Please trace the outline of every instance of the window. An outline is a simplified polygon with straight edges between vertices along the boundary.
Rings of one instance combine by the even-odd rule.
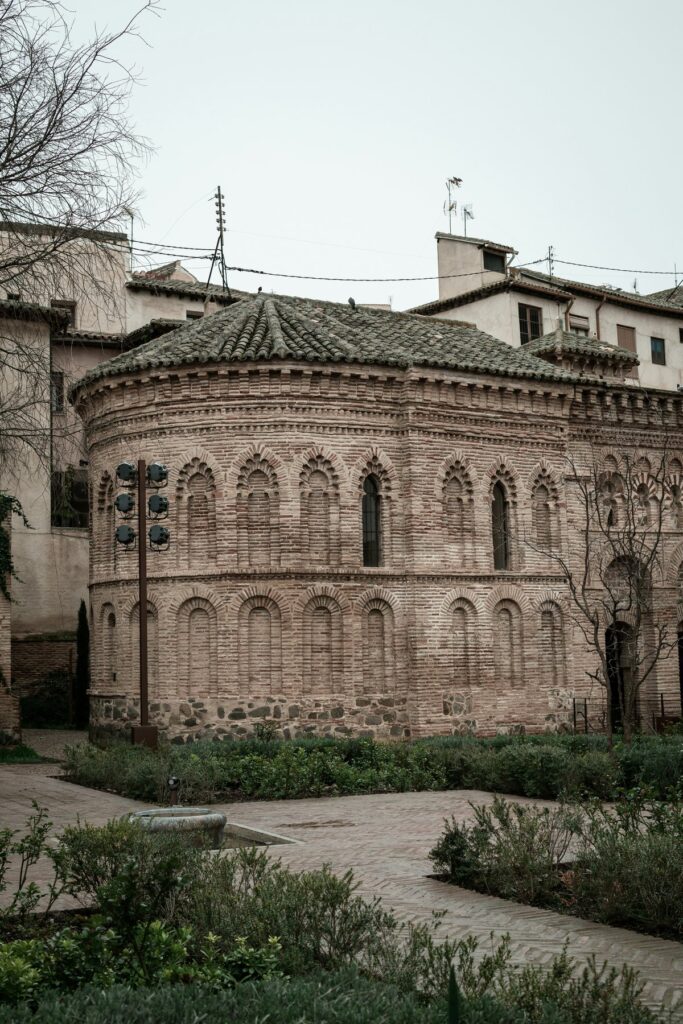
[[[665,346],[665,339],[656,337],[651,337],[651,349],[652,363],[660,365],[666,365]]]
[[[89,519],[89,501],[87,475],[87,470],[70,468],[65,471],[53,471],[51,481],[51,518],[52,526],[61,527],[87,529]]]
[[[679,330],[679,340],[682,344],[683,342],[683,327],[680,327]]]
[[[51,383],[50,395],[51,411],[54,413],[60,413],[64,411],[64,374],[60,371],[51,371],[50,377]]]
[[[68,326],[72,327],[76,327],[76,302],[71,300],[65,300],[53,299],[51,302],[51,308],[52,308],[66,314],[68,317]]]
[[[17,302],[21,301],[21,297],[20,293],[16,292],[7,292],[7,300],[11,301],[15,301]]]
[[[628,326],[617,324],[617,342],[618,346],[626,349],[636,354],[636,337],[635,328]]]
[[[487,270],[503,274],[505,273],[505,258],[502,254],[488,250],[484,250],[483,261],[485,270]]]
[[[195,320],[199,319],[203,317],[203,312],[199,310],[186,310],[186,320]]]
[[[570,313],[568,318],[569,324],[569,329],[572,333],[583,336],[589,336],[589,318],[586,316],[575,315]]]
[[[543,330],[542,308],[519,303],[518,307],[520,330],[520,337],[522,345],[542,336]]]
[[[364,566],[375,567],[381,565],[381,530],[380,505],[381,499],[378,482],[374,476],[370,475],[364,480],[362,503],[363,558]]]
[[[509,516],[509,505],[506,491],[504,485],[499,481],[493,486],[492,499],[492,530],[494,565],[494,570],[508,570],[510,559]]]

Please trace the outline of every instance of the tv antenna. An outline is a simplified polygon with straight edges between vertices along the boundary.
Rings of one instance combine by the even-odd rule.
[[[213,198],[215,203],[216,213],[216,219],[218,235],[213,254],[207,285],[210,283],[214,266],[218,261],[220,270],[222,287],[230,297],[230,291],[227,279],[227,273],[224,252],[225,216],[225,210],[223,193],[220,184]]]
[[[454,191],[461,186],[463,180],[455,176],[453,176],[446,180],[447,194],[447,199],[443,206],[443,213],[448,216],[449,234],[452,233],[452,217],[457,211],[457,202],[453,198]]]
[[[472,204],[468,204],[464,206],[462,211],[464,236],[467,237],[467,228],[468,220],[473,220],[474,216],[472,206]]]

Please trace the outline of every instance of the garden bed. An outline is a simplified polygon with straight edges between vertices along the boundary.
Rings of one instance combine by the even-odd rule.
[[[615,799],[622,790],[645,785],[661,799],[683,778],[683,742],[680,737],[641,737],[628,747],[617,743],[610,752],[605,738],[568,735],[504,736],[487,739],[452,737],[407,742],[381,743],[368,739],[246,740],[200,741],[180,747],[165,744],[156,752],[121,742],[102,748],[86,744],[66,750],[65,779],[140,800],[161,803],[168,802],[167,779],[173,775],[180,781],[179,798],[184,804],[430,790],[475,789],[553,800],[563,795]]]
[[[613,805],[605,806],[596,801],[549,808],[518,805],[497,797],[490,807],[472,805],[475,820],[464,824],[451,820],[430,856],[444,881],[484,893],[683,942],[683,799],[674,797],[666,803],[650,799],[643,791],[628,793]]]

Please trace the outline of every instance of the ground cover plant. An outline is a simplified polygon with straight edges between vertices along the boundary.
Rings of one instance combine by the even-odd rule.
[[[43,758],[32,748],[22,743],[6,743],[0,745],[0,765],[5,764],[15,764],[38,763],[42,762]]]
[[[163,745],[158,752],[120,742],[101,748],[84,744],[67,750],[65,771],[68,780],[134,798],[163,803],[168,799],[167,780],[172,774],[180,780],[179,800],[186,804],[245,799],[287,799],[312,796],[468,788],[551,799],[564,795],[613,799],[623,790],[645,785],[661,798],[683,778],[683,743],[679,736],[640,737],[628,746],[617,744],[609,751],[605,737],[576,735],[501,736],[490,739],[450,737],[411,742],[380,743],[370,739],[335,739],[200,741],[183,746]]]
[[[653,1024],[658,1017],[641,1003],[641,986],[634,972],[602,969],[591,963],[580,970],[564,952],[545,967],[514,967],[507,938],[478,950],[476,940],[439,941],[438,919],[431,925],[403,925],[377,901],[359,897],[351,874],[338,878],[326,869],[296,875],[257,849],[232,850],[220,857],[185,844],[179,837],[147,832],[134,822],[117,821],[100,828],[82,825],[65,830],[58,845],[50,844],[50,824],[37,808],[24,835],[5,840],[29,851],[23,888],[31,887],[30,870],[40,855],[52,858],[55,880],[47,895],[34,888],[35,903],[19,898],[0,918],[0,1024],[150,1024],[170,1020],[195,1024],[201,1020],[303,1022],[431,1022],[451,1020],[482,1024]],[[74,914],[48,912],[57,892],[77,896],[85,908]]]
[[[614,804],[606,806],[597,801],[541,808],[514,804],[498,796],[491,807],[475,807],[473,823],[450,822],[431,854],[432,861],[450,882],[490,894],[683,941],[683,800],[679,794],[666,802],[653,800],[645,791],[631,791]]]

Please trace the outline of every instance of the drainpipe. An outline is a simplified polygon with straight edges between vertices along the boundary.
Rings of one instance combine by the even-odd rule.
[[[595,316],[596,314],[596,335],[598,340],[602,339],[601,338],[600,327],[600,310],[607,300],[607,296],[604,292],[602,298],[596,309]]]
[[[565,329],[568,333],[569,329],[569,316],[570,310],[575,300],[575,297],[571,297],[568,301],[564,316],[565,318]]]

